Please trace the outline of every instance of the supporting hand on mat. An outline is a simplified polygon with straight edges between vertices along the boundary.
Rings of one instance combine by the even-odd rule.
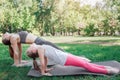
[[[21,63],[17,64],[18,65],[14,64],[12,66],[20,67],[24,66],[29,62],[25,60],[22,60]]]
[[[51,76],[53,75],[49,73],[45,73],[41,75],[47,76]]]
[[[23,65],[22,64],[18,64],[18,65],[13,64],[12,66],[18,67],[22,67]]]
[[[21,63],[24,64],[29,62],[30,61],[22,60]]]
[[[54,69],[52,68],[47,68],[45,71],[46,73]]]
[[[17,67],[22,67],[26,65],[26,63],[22,63],[15,65],[16,64],[11,65]]]

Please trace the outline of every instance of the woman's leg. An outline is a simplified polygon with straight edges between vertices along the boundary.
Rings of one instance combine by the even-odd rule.
[[[99,73],[107,74],[108,73],[106,68],[104,66],[100,65],[98,65],[91,63],[88,62],[73,55],[69,54],[65,64],[65,66],[71,66],[69,65],[74,66],[81,67],[87,69],[87,70],[92,72]]]
[[[53,47],[62,51],[64,51],[64,50],[60,48],[56,45],[54,43],[50,42],[38,37],[35,41],[35,43],[39,45],[43,45],[44,44],[49,45]]]
[[[62,51],[65,51],[63,49],[52,43],[48,41],[46,41],[43,43],[51,46]]]

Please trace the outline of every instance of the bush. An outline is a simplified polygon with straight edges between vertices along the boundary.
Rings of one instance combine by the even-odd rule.
[[[94,35],[97,30],[95,27],[95,24],[93,23],[91,23],[87,26],[86,27],[84,30],[85,34],[88,36],[94,36]]]

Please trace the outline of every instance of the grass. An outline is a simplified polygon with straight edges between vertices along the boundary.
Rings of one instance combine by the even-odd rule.
[[[119,44],[120,40],[119,37],[101,37],[103,38],[97,37],[84,37],[86,38],[76,37],[66,37],[66,39],[65,38],[64,36],[63,40],[60,36],[60,38],[52,37],[42,37],[49,40],[53,42],[56,41],[56,44],[60,47],[64,49],[65,49],[65,51],[72,53],[75,55],[83,55],[90,59],[94,62],[101,61],[116,60],[120,62],[120,45],[117,44]],[[111,77],[103,76],[97,76],[87,75],[73,76],[55,77],[41,77],[43,78],[28,77],[27,74],[31,67],[23,67],[19,68],[10,66],[13,64],[13,60],[10,57],[8,51],[8,47],[0,43],[0,80],[120,80],[120,75],[115,76]],[[27,49],[28,45],[23,45],[23,55],[22,53],[23,59],[29,59],[26,55],[25,50]],[[101,45],[103,43],[108,44],[112,44],[110,45]],[[64,40],[67,41],[68,38],[68,42],[65,43]],[[118,43],[113,45],[112,43]],[[85,40],[89,42],[84,42]],[[74,39],[72,40],[71,38],[72,38]],[[58,41],[60,42],[57,42]]]

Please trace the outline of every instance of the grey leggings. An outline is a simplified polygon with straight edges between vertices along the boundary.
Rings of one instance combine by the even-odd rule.
[[[54,44],[50,42],[38,37],[35,41],[34,43],[38,44],[39,45],[43,45],[44,44],[49,45],[53,47],[62,51],[65,51]]]

